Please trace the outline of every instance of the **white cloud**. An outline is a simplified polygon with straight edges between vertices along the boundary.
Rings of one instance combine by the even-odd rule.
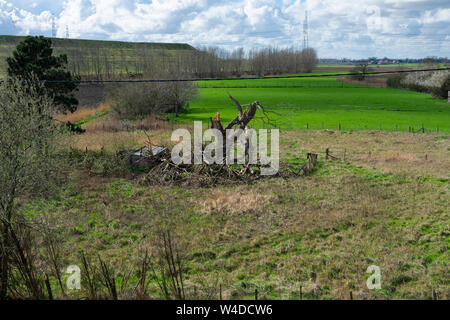
[[[248,48],[259,46],[300,46],[302,42],[302,25],[306,9],[309,13],[309,30],[310,46],[317,48],[321,57],[366,57],[370,55],[398,57],[420,57],[429,55],[448,56],[450,52],[445,40],[450,33],[450,8],[445,0],[363,0],[357,1],[345,0],[234,0],[226,1],[202,0],[66,0],[55,5],[54,1],[46,0],[24,1],[0,0],[0,33],[12,34],[11,17],[18,20],[17,27],[21,34],[51,34],[51,13],[57,16],[58,36],[63,38],[67,24],[72,37],[85,38],[143,41],[186,42],[195,45],[214,45],[229,48],[241,46]]]

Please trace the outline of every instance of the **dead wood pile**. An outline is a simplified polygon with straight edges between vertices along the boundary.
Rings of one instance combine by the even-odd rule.
[[[141,182],[150,185],[173,185],[197,187],[210,187],[218,185],[249,184],[261,179],[274,177],[289,178],[310,175],[317,163],[317,154],[308,154],[308,158],[302,166],[297,166],[286,163],[280,163],[280,170],[276,175],[268,176],[260,175],[260,166],[230,165],[223,164],[221,165],[215,164],[187,165],[183,164],[179,165],[175,165],[170,159],[165,159],[154,167],[141,178]]]
[[[167,149],[156,156],[152,156],[145,160],[145,162],[150,171],[141,178],[142,182],[151,185],[177,185],[203,187],[209,187],[220,184],[234,184],[251,183],[265,177],[281,177],[285,178],[311,174],[317,162],[317,154],[308,153],[306,162],[302,166],[280,163],[280,169],[276,175],[272,176],[264,176],[260,174],[262,166],[247,163],[246,165],[227,165],[224,155],[224,164],[182,164],[178,165],[172,162],[170,151]],[[220,122],[220,115],[218,112],[215,118],[210,118],[211,124],[211,128],[219,130],[223,136],[223,141],[226,141],[226,130],[236,127],[243,130],[249,129],[248,125],[254,118],[258,109],[262,111],[265,117],[269,120],[263,108],[258,101],[252,103],[244,106],[245,110],[238,101],[229,94],[230,99],[237,105],[238,115],[230,123],[225,126]],[[246,156],[248,151],[248,141],[246,141],[245,150]]]

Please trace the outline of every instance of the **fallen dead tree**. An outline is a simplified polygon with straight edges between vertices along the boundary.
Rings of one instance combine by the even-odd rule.
[[[186,185],[202,187],[208,187],[220,184],[232,184],[251,183],[264,177],[261,171],[271,166],[267,165],[262,165],[258,155],[257,164],[251,163],[249,154],[250,142],[246,133],[250,129],[249,124],[255,117],[257,111],[261,110],[265,118],[270,122],[263,107],[256,101],[250,104],[242,106],[236,99],[229,94],[230,99],[236,104],[238,112],[237,117],[226,125],[221,124],[220,115],[218,112],[215,118],[210,118],[211,124],[211,129],[216,129],[222,137],[222,141],[227,140],[227,130],[232,129],[239,129],[244,138],[245,151],[244,152],[245,164],[227,164],[225,144],[223,146],[223,161],[218,162],[224,164],[176,164],[172,161],[170,152],[167,148],[161,147],[157,147],[163,151],[156,154],[154,152],[142,152],[143,149],[137,153],[138,157],[137,162],[141,168],[143,165],[151,170],[141,178],[143,183],[154,185]],[[308,154],[306,162],[301,166],[295,166],[288,164],[282,164],[275,174],[270,176],[287,177],[305,175],[311,174],[317,162],[317,154]],[[150,150],[156,150],[151,144],[147,149]],[[192,160],[195,154],[191,154]],[[202,150],[206,150],[204,145]]]

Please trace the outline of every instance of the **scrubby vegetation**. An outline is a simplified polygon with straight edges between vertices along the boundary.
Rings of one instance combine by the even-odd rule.
[[[108,91],[109,95],[108,99],[113,111],[119,118],[128,119],[144,118],[150,115],[158,115],[164,113],[173,113],[177,116],[185,108],[189,102],[196,97],[198,89],[192,82],[159,82],[157,83],[131,83],[118,85],[109,87]]]
[[[71,183],[61,190],[58,196],[47,199],[22,199],[16,209],[37,227],[37,221],[46,221],[44,233],[32,228],[29,234],[29,254],[40,267],[36,277],[39,281],[41,298],[49,298],[44,279],[47,273],[54,298],[123,299],[226,299],[253,298],[257,288],[261,299],[298,299],[301,286],[304,299],[348,299],[350,290],[355,299],[431,299],[433,289],[440,299],[448,299],[446,272],[448,268],[448,237],[449,223],[446,208],[448,201],[448,135],[375,132],[284,131],[281,136],[281,156],[288,162],[302,161],[307,151],[319,151],[319,166],[311,177],[274,178],[246,184],[220,185],[213,188],[165,186],[141,183],[139,177],[147,174],[134,171],[125,163],[116,161],[125,144],[111,144],[92,153],[105,133],[101,131],[101,119],[95,124],[86,124],[86,137],[75,135],[68,137],[67,144],[73,148],[72,157]],[[382,273],[382,290],[369,291],[365,285],[367,265],[379,265]],[[66,284],[69,274],[65,273],[68,266],[74,264],[81,268],[81,290],[68,290]],[[144,135],[125,131],[112,133],[112,140],[125,139],[130,146],[140,139],[149,139]],[[150,139],[159,144],[168,144],[170,129],[149,131]],[[14,285],[10,297],[31,297],[26,287]],[[324,149],[328,147],[338,160],[325,160]]]
[[[446,70],[442,71],[424,72],[417,72],[408,74],[404,76],[394,76],[388,79],[387,83],[389,87],[396,88],[403,88],[408,89],[419,92],[431,93],[434,97],[439,98],[448,99],[448,91],[450,91],[450,72]]]

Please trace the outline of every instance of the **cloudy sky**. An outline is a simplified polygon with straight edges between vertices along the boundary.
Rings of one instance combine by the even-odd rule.
[[[71,38],[157,42],[184,42],[196,46],[217,46],[229,49],[241,46],[248,49],[256,47],[269,46],[285,47],[290,46],[302,47],[303,34],[302,28],[306,9],[309,16],[309,46],[317,49],[321,58],[363,58],[368,56],[421,58],[427,56],[450,56],[450,0],[444,0],[247,0],[230,0],[226,1],[208,0],[69,0],[62,1],[48,0],[0,0],[0,34],[14,34],[11,20],[17,21],[17,35],[52,35],[52,15],[57,25],[57,37],[66,37],[66,25]]]

